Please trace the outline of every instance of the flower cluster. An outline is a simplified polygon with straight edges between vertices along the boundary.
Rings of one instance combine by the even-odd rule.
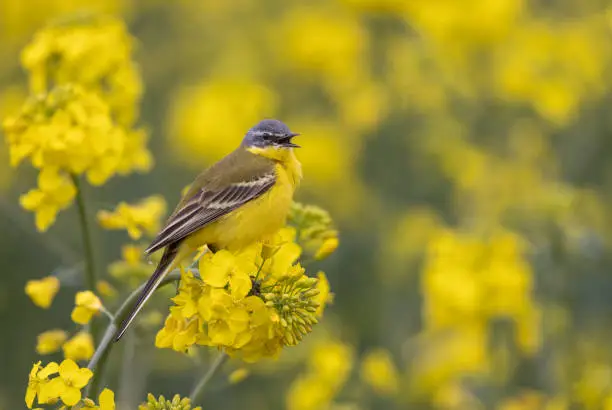
[[[48,26],[38,32],[30,44],[22,52],[22,63],[30,76],[30,91],[35,94],[43,93],[58,85],[79,84],[101,96],[110,107],[115,120],[126,126],[131,125],[138,115],[138,105],[143,91],[139,69],[132,59],[135,39],[128,33],[124,23],[120,20],[108,17],[94,15],[78,18]]]
[[[85,174],[92,185],[100,185],[116,173],[124,174],[137,170],[146,170],[150,165],[141,161],[142,156],[149,155],[145,145],[146,140],[140,132],[127,130],[118,126],[112,119],[108,105],[97,95],[77,85],[67,85],[54,88],[48,93],[32,97],[27,101],[18,115],[8,119],[3,124],[9,149],[11,165],[15,167],[27,158],[34,167],[40,170],[37,189],[33,189],[21,198],[21,204],[25,209],[36,212],[36,225],[39,230],[44,231],[52,224],[58,211],[69,206],[76,194],[76,189],[70,175]]]
[[[81,399],[81,389],[86,386],[93,374],[88,368],[79,368],[74,361],[68,359],[59,364],[52,362],[43,367],[40,361],[34,364],[30,373],[25,399],[26,404],[28,408],[32,408],[35,399],[41,404],[55,403],[59,399],[67,406],[75,406]]]
[[[166,203],[162,196],[152,196],[141,200],[138,204],[131,205],[124,202],[119,203],[114,212],[103,211],[98,212],[97,218],[101,226],[106,229],[126,229],[130,237],[136,240],[141,238],[143,231],[150,236],[154,235],[160,228],[160,220],[166,211]]]
[[[328,212],[321,208],[313,205],[305,205],[294,202],[291,209],[288,220],[291,225],[295,227],[298,233],[297,239],[307,253],[311,254],[317,260],[324,259],[335,251],[339,244],[338,233],[333,227],[333,222]]]
[[[23,51],[22,62],[30,77],[30,96],[18,114],[5,120],[2,126],[9,149],[11,167],[15,167],[26,159],[39,170],[38,187],[21,197],[22,208],[36,213],[36,227],[43,232],[54,222],[57,213],[71,204],[78,190],[72,178],[84,173],[91,184],[100,185],[115,174],[123,175],[136,171],[148,171],[152,165],[152,157],[146,146],[148,137],[145,131],[131,128],[137,116],[142,89],[139,71],[131,58],[133,41],[120,20],[91,17],[49,26],[37,33],[33,40]]]
[[[202,407],[192,407],[191,402],[189,398],[182,398],[177,394],[170,400],[166,399],[162,394],[157,399],[153,394],[149,393],[147,397],[147,402],[140,405],[138,409],[141,410],[202,410]]]
[[[214,254],[207,253],[200,259],[199,268],[200,280],[190,272],[183,272],[178,295],[172,299],[176,305],[171,307],[164,328],[160,330],[156,338],[156,346],[171,348],[181,352],[195,344],[213,346],[224,349],[228,354],[250,362],[277,355],[283,346],[296,345],[317,321],[317,310],[328,302],[328,286],[323,299],[319,286],[326,283],[325,279],[311,278],[305,275],[305,271],[297,261],[302,250],[294,241],[295,231],[291,228],[283,228],[271,242],[264,245],[259,243],[237,253],[222,250]]]

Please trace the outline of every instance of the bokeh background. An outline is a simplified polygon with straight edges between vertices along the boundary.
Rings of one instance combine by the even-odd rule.
[[[326,1],[231,0],[166,2],[157,0],[0,0],[0,117],[17,111],[27,93],[27,79],[20,65],[20,51],[46,22],[83,12],[100,12],[122,18],[137,41],[135,57],[142,71],[145,91],[138,123],[148,129],[156,167],[148,174],[117,177],[87,193],[93,210],[162,193],[173,207],[181,190],[197,172],[232,149],[250,126],[263,117],[279,117],[299,133],[305,180],[296,198],[319,205],[330,211],[341,234],[339,251],[319,266],[327,272],[336,299],[321,324],[303,345],[286,351],[278,361],[249,366],[250,376],[236,385],[224,380],[239,364],[230,364],[206,397],[206,408],[293,409],[488,409],[513,410],[612,409],[612,226],[609,214],[612,183],[611,103],[612,3],[606,0],[348,0]],[[9,169],[6,146],[0,145],[0,326],[0,409],[21,408],[29,369],[35,359],[36,335],[50,328],[75,328],[69,318],[74,292],[83,287],[76,272],[82,262],[80,238],[74,207],[60,214],[57,222],[46,234],[36,232],[32,215],[19,208],[18,197],[35,183],[31,168]],[[154,331],[132,339],[115,351],[107,382],[125,403],[141,401],[147,392],[186,394],[208,363],[206,352],[189,359],[171,351],[153,350]],[[51,310],[38,310],[24,294],[25,281],[55,273],[62,277],[62,288]],[[126,234],[95,231],[99,269],[118,259]]]

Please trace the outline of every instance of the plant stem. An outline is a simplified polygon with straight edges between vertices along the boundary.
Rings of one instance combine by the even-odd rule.
[[[91,398],[96,397],[99,391],[99,385],[101,381],[107,361],[109,355],[114,345],[114,338],[117,331],[118,327],[129,313],[146,285],[145,283],[131,293],[115,313],[114,318],[109,324],[100,343],[88,365],[88,368],[95,372],[86,390],[86,396]],[[157,289],[175,281],[180,279],[180,271],[176,270],[169,273],[162,281]]]
[[[226,360],[227,360],[228,356],[225,352],[221,351],[206,373],[195,387],[190,395],[190,398],[192,405],[195,405],[196,403],[201,397],[205,388],[216,372]]]
[[[85,257],[85,280],[86,286],[90,291],[95,291],[96,285],[96,268],[92,243],[91,233],[88,221],[86,208],[81,181],[78,176],[72,174],[72,180],[76,188],[76,200],[81,228],[83,245]],[[95,343],[98,343],[98,327],[96,321],[92,321],[90,327],[90,332]]]

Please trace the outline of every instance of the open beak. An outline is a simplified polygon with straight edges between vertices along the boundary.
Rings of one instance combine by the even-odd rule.
[[[296,144],[291,141],[292,139],[293,138],[300,135],[299,133],[291,133],[286,137],[282,139],[281,144],[282,146],[287,147],[296,148],[300,148],[300,146]]]

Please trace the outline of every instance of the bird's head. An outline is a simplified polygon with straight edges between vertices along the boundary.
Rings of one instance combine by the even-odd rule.
[[[244,138],[242,143],[247,149],[266,150],[270,149],[277,150],[284,150],[294,148],[299,148],[300,146],[292,142],[292,138],[300,134],[291,131],[283,122],[272,119],[266,119],[259,122],[248,131]]]

